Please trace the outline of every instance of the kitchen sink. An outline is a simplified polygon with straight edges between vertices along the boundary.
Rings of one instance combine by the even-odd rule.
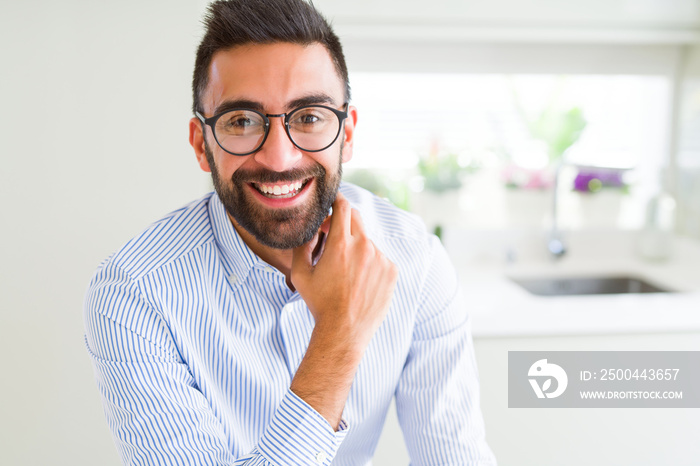
[[[613,276],[609,277],[580,277],[523,279],[519,278],[510,279],[534,295],[547,296],[590,295],[611,294],[648,293],[658,293],[671,292],[671,290],[664,288],[640,278],[624,276]]]

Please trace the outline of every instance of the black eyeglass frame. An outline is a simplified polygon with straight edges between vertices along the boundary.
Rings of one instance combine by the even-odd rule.
[[[344,127],[344,122],[348,115],[349,103],[345,103],[342,107],[346,110],[342,111],[323,105],[307,105],[294,109],[290,112],[279,114],[264,114],[257,110],[246,108],[236,108],[230,109],[208,118],[195,111],[195,114],[202,123],[210,127],[217,143],[221,149],[230,154],[236,156],[246,156],[254,153],[261,149],[265,142],[269,134],[270,122],[270,118],[284,117],[284,125],[285,131],[289,139],[295,147],[305,152],[320,152],[327,149],[335,143]],[[317,108],[319,107],[329,110],[335,114],[339,121],[338,131],[332,141],[326,146],[320,149],[310,150],[301,147],[295,142],[290,133],[289,126],[289,116],[301,110],[309,108]],[[228,150],[220,143],[217,137],[215,126],[219,118],[228,113],[241,110],[253,112],[261,116],[265,124],[264,129],[264,135],[260,143],[255,149],[245,153],[235,153]]]

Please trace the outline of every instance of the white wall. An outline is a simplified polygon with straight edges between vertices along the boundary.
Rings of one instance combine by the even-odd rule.
[[[679,41],[696,40],[700,37],[700,2],[693,0],[592,0],[585,1],[563,0],[491,0],[487,1],[437,0],[428,2],[421,0],[357,0],[350,2],[335,0],[317,0],[313,2],[332,19],[337,30],[346,42],[356,38],[369,38],[395,41],[432,42],[449,40],[503,43],[542,42],[649,43],[675,43]]]
[[[700,4],[695,0],[647,0],[641,1],[619,0],[590,0],[586,2],[541,0],[493,0],[485,1],[435,0],[428,2],[421,0],[356,0],[352,2],[333,0],[314,0],[315,4],[330,17],[342,22],[382,22],[393,23],[410,21],[423,24],[438,21],[521,25],[535,23],[546,26],[565,23],[576,27],[595,24],[599,26],[603,25],[673,26],[696,26],[700,16]]]
[[[187,141],[190,100],[190,81],[202,7],[198,2],[164,0],[105,2],[72,0],[2,3],[0,7],[0,157],[1,220],[0,239],[0,352],[4,355],[0,400],[0,465],[29,465],[58,464],[115,465],[119,461],[106,425],[83,339],[82,300],[88,281],[99,262],[150,222],[207,191],[209,178],[200,171]]]

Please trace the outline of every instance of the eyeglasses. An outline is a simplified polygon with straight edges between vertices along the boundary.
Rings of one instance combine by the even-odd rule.
[[[302,151],[311,152],[323,151],[332,145],[337,139],[340,133],[343,120],[347,118],[348,103],[346,103],[343,111],[321,105],[312,105],[300,107],[290,112],[281,114],[264,114],[258,111],[250,109],[231,109],[208,118],[203,117],[199,112],[194,112],[199,120],[210,127],[219,146],[225,151],[233,155],[242,156],[251,154],[259,150],[264,143],[269,133],[270,119],[276,117],[284,118],[284,128],[291,142]]]

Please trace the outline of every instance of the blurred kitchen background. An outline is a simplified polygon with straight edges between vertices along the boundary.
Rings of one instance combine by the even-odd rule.
[[[413,0],[318,0],[314,3],[331,19],[344,44],[359,121],[354,159],[344,168],[346,178],[423,217],[429,229],[440,235],[460,274],[473,329],[488,440],[501,465],[700,465],[700,415],[697,409],[513,409],[507,407],[507,352],[521,350],[700,350],[700,0],[437,0],[429,2]],[[187,141],[192,67],[205,0],[96,1],[4,2],[0,5],[0,102],[2,228],[0,232],[0,349],[5,356],[0,401],[0,465],[117,465],[118,458],[107,428],[82,336],[82,296],[98,263],[152,221],[211,190],[208,175],[200,171]],[[374,460],[379,466],[409,463],[393,411]]]

